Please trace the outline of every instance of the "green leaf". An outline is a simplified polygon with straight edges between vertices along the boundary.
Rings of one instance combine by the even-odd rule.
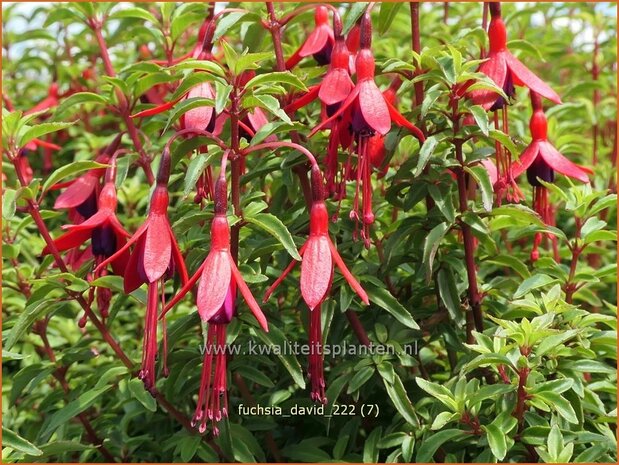
[[[243,98],[242,102],[243,108],[252,111],[255,107],[259,107],[265,109],[283,121],[289,124],[293,124],[288,116],[280,107],[279,101],[274,97],[270,95],[261,94],[259,95],[248,95]]]
[[[366,366],[359,370],[351,379],[348,386],[347,394],[352,394],[350,393],[356,392],[374,375],[375,369],[373,366]]]
[[[490,447],[493,455],[499,460],[503,460],[507,453],[507,445],[506,436],[495,424],[491,424],[483,427],[485,429],[488,441]]]
[[[508,216],[513,219],[543,227],[544,224],[540,216],[534,211],[524,205],[516,204],[509,205],[506,205],[499,207],[493,209],[489,214],[493,216],[501,216],[503,215]]]
[[[104,97],[95,93],[89,92],[80,92],[71,95],[68,97],[62,100],[56,108],[54,114],[54,119],[57,119],[69,110],[75,112],[76,106],[88,103],[99,104],[109,104],[108,100]]]
[[[14,352],[11,352],[3,349],[2,352],[2,359],[7,361],[14,360],[19,360],[27,358],[31,357],[30,356]]]
[[[217,41],[224,35],[242,18],[248,13],[245,12],[232,12],[219,19],[216,27],[215,32],[213,36],[213,42]]]
[[[450,228],[447,223],[443,222],[434,227],[426,237],[424,242],[423,257],[423,264],[426,271],[426,282],[429,283],[432,277],[433,265],[434,259],[440,245],[441,241]]]
[[[27,305],[25,309],[20,313],[18,318],[14,325],[9,332],[5,344],[3,345],[3,349],[10,350],[15,344],[32,325],[36,320],[53,311],[61,304],[57,302],[51,302],[48,300],[39,300]]]
[[[53,172],[47,179],[43,185],[41,195],[43,195],[53,186],[62,180],[73,175],[93,169],[101,168],[105,168],[109,165],[99,163],[92,161],[82,160],[80,161],[76,161],[62,167]]]
[[[119,9],[112,13],[109,17],[109,19],[119,19],[128,18],[141,19],[150,22],[154,26],[159,25],[159,22],[155,16],[145,9],[141,8],[133,7],[129,7],[127,8]]]
[[[234,371],[237,372],[250,381],[257,383],[268,388],[272,388],[275,386],[272,380],[265,374],[261,371],[256,368],[250,366],[244,365],[239,364],[234,366]]]
[[[201,442],[201,437],[198,435],[191,436],[187,436],[182,439],[180,446],[180,455],[181,461],[185,463],[189,463],[194,457]]]
[[[528,293],[532,291],[549,285],[557,282],[557,278],[552,277],[544,274],[536,274],[524,280],[520,285],[512,297],[515,299],[522,297]]]
[[[39,456],[43,454],[43,451],[33,444],[27,440],[23,438],[13,431],[7,428],[3,424],[2,429],[2,444],[3,448],[8,447],[16,451],[24,453],[33,456]]]
[[[176,89],[172,95],[169,100],[174,101],[181,98],[187,94],[191,89],[203,83],[208,82],[215,82],[221,80],[212,73],[207,71],[208,72],[193,72],[186,76],[179,85]]]
[[[451,268],[441,267],[437,275],[437,282],[438,284],[440,297],[447,309],[453,321],[456,322],[460,321],[463,315],[458,292],[454,275]]]
[[[212,151],[208,153],[198,153],[191,161],[187,169],[184,181],[184,189],[183,193],[186,197],[195,187],[199,178],[202,174],[207,166],[212,163],[213,159],[219,155],[220,151]]]
[[[13,189],[7,189],[3,192],[2,199],[2,217],[5,219],[10,219],[14,216],[16,209],[16,191]]]
[[[297,89],[307,92],[307,88],[303,82],[295,75],[287,71],[285,72],[273,72],[264,74],[260,74],[251,79],[245,86],[245,89],[249,89],[256,87],[274,83],[278,84],[285,83],[290,85]]]
[[[516,390],[516,386],[511,384],[496,384],[490,385],[483,386],[470,395],[467,399],[468,405],[472,406],[481,402],[487,399],[500,399],[507,394]]]
[[[223,68],[217,62],[208,60],[185,60],[181,62],[168,68],[171,71],[180,71],[184,70],[201,71],[205,71],[209,74],[221,77],[225,77],[225,72]],[[201,73],[193,73],[188,76],[189,79],[192,76],[198,75]],[[191,86],[187,87],[187,91],[188,90]]]
[[[373,429],[371,433],[367,437],[364,444],[363,453],[363,463],[377,463],[379,458],[379,454],[378,443],[382,435],[382,427],[378,427]]]
[[[471,167],[465,167],[465,169],[475,180],[481,191],[482,197],[482,201],[485,211],[492,211],[493,201],[493,189],[488,172],[483,166],[478,165]]]
[[[421,441],[421,445],[417,453],[416,458],[416,463],[427,463],[431,462],[436,451],[446,442],[455,443],[464,438],[470,436],[467,432],[456,429],[448,429],[435,433],[431,433]]]
[[[388,290],[377,286],[370,282],[366,282],[365,287],[368,294],[370,301],[384,309],[391,314],[394,318],[407,327],[413,329],[419,329],[419,327],[408,310],[395,298],[391,294]]]
[[[53,414],[43,431],[40,433],[40,437],[47,437],[53,433],[58,427],[64,424],[93,405],[98,398],[104,393],[112,388],[112,386],[107,386],[102,388],[89,390],[70,403]]]
[[[397,15],[398,12],[403,4],[402,2],[380,2],[380,8],[378,24],[378,31],[381,36],[387,31],[388,31],[390,26]]]
[[[305,127],[300,123],[294,123],[290,124],[282,121],[273,121],[275,122],[270,122],[262,126],[255,134],[250,143],[251,146],[256,145],[261,143],[268,137],[273,134],[281,133],[282,132],[286,133],[290,133],[291,131],[303,129]]]
[[[548,453],[554,458],[558,458],[562,452],[564,448],[564,443],[563,436],[558,426],[556,424],[552,426],[548,437],[547,446]]]
[[[490,138],[497,141],[513,155],[519,154],[519,151],[509,136],[501,131],[495,130],[489,130],[489,136]],[[469,91],[471,90],[469,87]]]
[[[437,430],[441,429],[448,423],[455,420],[460,418],[460,414],[456,412],[450,412],[444,411],[446,412],[442,412],[436,416],[430,428],[432,430]]]
[[[364,12],[367,8],[368,4],[367,2],[353,2],[350,7],[345,17],[342,32],[343,35],[347,35]]]
[[[454,396],[445,386],[435,383],[431,382],[417,376],[415,379],[419,387],[427,393],[438,400],[453,411],[458,411],[458,405]]]
[[[157,410],[157,403],[153,396],[144,389],[144,384],[141,380],[137,379],[131,379],[128,384],[129,390],[136,399],[149,411],[154,412]]]
[[[170,126],[176,122],[180,117],[189,111],[193,109],[206,106],[210,107],[214,107],[215,103],[212,99],[201,97],[193,97],[188,99],[184,99],[173,107],[173,111],[168,118],[165,126],[163,132],[166,132]]]
[[[469,109],[475,120],[477,125],[485,136],[489,136],[489,121],[488,116],[486,110],[482,107],[478,105],[472,105]]]
[[[300,256],[289,231],[279,218],[271,214],[265,213],[259,213],[252,216],[245,216],[244,219],[248,222],[255,225],[270,234],[278,240],[295,260],[301,261],[301,256]]]
[[[596,217],[591,217],[584,223],[581,229],[581,237],[586,241],[587,236],[594,232],[598,231],[606,227],[607,223],[601,220]]]
[[[534,394],[534,399],[540,399],[550,407],[556,411],[562,417],[570,423],[574,424],[578,424],[578,419],[572,405],[564,397],[557,393],[548,391],[542,391]]]
[[[527,278],[531,275],[527,266],[523,261],[516,257],[509,255],[501,254],[503,255],[490,256],[484,262],[500,266],[505,266],[510,268],[515,271],[519,274],[521,278]]]
[[[408,423],[414,427],[418,427],[419,423],[413,406],[404,387],[400,377],[396,374],[395,374],[393,383],[388,382],[383,376],[383,382],[388,394],[396,409]]]
[[[600,361],[596,360],[582,360],[578,360],[572,361],[570,360],[561,362],[561,366],[579,373],[585,372],[592,373],[599,373],[616,374],[616,367],[608,365]]]
[[[429,136],[420,148],[419,157],[416,168],[414,172],[415,177],[420,175],[426,166],[432,155],[435,149],[438,144],[439,140],[436,136]]]
[[[273,57],[273,52],[262,52],[260,53],[251,53],[245,54],[240,56],[236,62],[233,68],[237,76],[242,74],[245,71],[253,69],[259,69],[260,67],[259,62],[269,59]]]
[[[296,357],[285,347],[290,343],[286,338],[279,328],[274,325],[269,325],[269,332],[267,333],[261,330],[253,331],[255,335],[265,343],[271,347],[271,353],[276,354],[283,365],[284,366],[300,389],[305,389],[305,381],[301,367]]]
[[[218,116],[223,111],[226,106],[228,102],[228,98],[231,92],[233,87],[230,85],[225,85],[218,81],[215,81],[215,93],[216,97],[215,102],[215,111]]]
[[[33,126],[24,126],[23,131],[18,140],[18,147],[22,148],[25,146],[31,141],[44,135],[65,129],[73,125],[73,122],[53,122],[45,123]]]
[[[157,85],[170,82],[174,82],[180,79],[178,76],[172,75],[162,71],[159,71],[140,76],[136,83],[133,87],[133,95],[137,98],[141,96],[150,89]]]
[[[510,359],[503,355],[497,354],[483,354],[478,356],[463,366],[462,371],[466,373],[471,371],[481,366],[488,365],[498,365],[502,364],[510,367],[514,367]]]
[[[27,365],[16,373],[12,378],[12,383],[9,400],[10,404],[14,404],[27,386],[30,386],[29,390],[31,390],[35,387],[55,370],[55,366],[46,366],[40,363],[36,363],[31,365]]]

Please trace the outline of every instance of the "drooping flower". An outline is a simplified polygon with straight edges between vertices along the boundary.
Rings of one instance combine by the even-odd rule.
[[[157,331],[158,309],[165,307],[164,284],[176,272],[184,285],[187,281],[188,277],[183,258],[171,227],[167,212],[169,202],[168,185],[171,162],[167,147],[162,154],[156,185],[152,195],[147,219],[121,249],[100,264],[99,269],[127,251],[134,244],[124,275],[124,293],[130,293],[144,283],[148,284],[147,306],[143,346],[142,367],[139,376],[143,381],[146,388],[154,395],[155,391],[155,363],[157,351]],[[164,361],[163,374],[167,376],[167,367],[165,350],[167,338],[165,320],[163,320]]]
[[[342,32],[342,25],[340,15],[334,10],[333,19],[333,26],[334,42],[329,69],[320,83],[310,88],[307,93],[290,104],[286,108],[286,112],[293,112],[306,105],[318,97],[326,107],[326,114],[329,118],[338,108],[340,103],[348,97],[354,86],[349,73],[349,53]]]
[[[201,381],[197,405],[192,421],[194,425],[199,424],[199,432],[205,432],[207,420],[213,421],[213,434],[218,435],[217,422],[227,416],[226,355],[225,350],[226,328],[236,313],[236,295],[238,287],[250,310],[263,330],[269,332],[266,318],[241,275],[230,252],[230,229],[226,214],[227,210],[227,192],[225,175],[223,170],[215,185],[215,213],[211,226],[211,249],[205,260],[195,273],[168,304],[164,310],[164,314],[186,295],[199,280],[196,301],[198,312],[202,321],[208,323],[208,332],[204,356]]]
[[[334,40],[334,36],[333,31],[329,23],[328,14],[328,9],[324,6],[318,6],[315,11],[315,28],[301,46],[286,62],[286,69],[290,69],[297,65],[302,59],[311,55],[315,59],[318,64],[323,65],[330,63]]]
[[[314,350],[318,350],[321,346],[321,329],[320,306],[327,296],[332,284],[334,267],[337,266],[348,283],[366,305],[370,303],[365,291],[346,266],[330,237],[328,232],[329,218],[325,200],[325,194],[323,177],[317,166],[313,166],[311,172],[313,201],[310,213],[310,231],[308,241],[298,250],[302,258],[301,265],[301,280],[300,284],[301,296],[310,309],[310,347]],[[312,387],[311,399],[326,403],[325,383],[322,365],[322,354],[319,350],[318,354],[311,353],[309,361],[309,375]],[[267,291],[264,297],[263,302],[267,300],[273,292],[292,270],[297,262],[293,261]]]
[[[539,180],[549,183],[554,183],[555,171],[559,173],[582,182],[589,183],[588,175],[591,171],[572,162],[563,155],[548,141],[547,132],[547,120],[543,110],[541,96],[534,92],[530,93],[533,112],[529,125],[532,137],[532,141],[521,155],[518,161],[511,165],[511,174],[514,179],[526,171],[528,181],[533,186],[534,196],[533,202],[534,208],[540,215],[546,224],[554,226],[554,216],[552,206],[548,200],[548,190]],[[536,233],[531,257],[534,262],[539,256],[538,247],[542,240],[542,233]],[[551,240],[556,246],[556,239],[555,235],[547,234]]]
[[[72,211],[79,214],[82,218],[86,219],[93,215],[96,209],[99,190],[100,179],[105,173],[105,168],[96,168],[86,172],[73,181],[67,183],[54,186],[54,190],[67,186],[67,189],[58,196],[54,204],[54,209],[69,209],[71,215]],[[117,150],[120,144],[123,133],[121,133],[111,142],[95,160],[96,162],[104,164],[108,163],[112,156]]]
[[[173,306],[199,281],[197,300],[198,311],[203,321],[209,321],[221,308],[225,300],[230,286],[238,287],[252,313],[264,330],[268,331],[267,321],[259,306],[250,291],[235,263],[230,251],[230,227],[226,216],[227,200],[226,184],[225,177],[220,176],[216,184],[215,216],[211,225],[211,249],[205,260],[192,277],[184,285],[166,307],[166,312]]]
[[[99,265],[108,260],[115,274],[123,276],[129,259],[129,254],[127,250],[122,251],[130,234],[124,229],[116,216],[117,198],[115,185],[116,169],[116,160],[113,156],[110,162],[110,166],[107,170],[105,183],[98,199],[98,204],[94,214],[81,223],[63,226],[67,232],[54,240],[54,244],[60,252],[68,250],[79,250],[80,246],[89,240],[91,241],[91,251],[98,269],[94,274],[95,279],[106,273]],[[97,294],[100,314],[106,318],[110,300],[102,297],[108,292],[102,288],[97,288]],[[42,253],[47,255],[51,252],[50,247],[46,246]],[[80,326],[84,326],[86,321],[84,317],[80,321]]]
[[[489,52],[486,61],[480,65],[479,71],[487,75],[498,87],[502,88],[508,97],[512,97],[515,93],[514,86],[520,86],[525,87],[556,103],[561,105],[561,100],[558,94],[553,90],[542,80],[527,68],[522,62],[512,55],[507,46],[507,35],[506,28],[501,16],[500,2],[490,2],[491,19],[488,31],[489,43]],[[470,97],[474,103],[480,105],[487,110],[496,110],[502,108],[506,103],[503,98],[491,89],[477,89],[470,92]]]
[[[354,151],[357,156],[356,175],[356,192],[350,217],[363,224],[362,235],[367,248],[369,246],[369,225],[375,221],[372,209],[372,192],[370,151],[376,152],[376,140],[370,141],[376,135],[383,137],[390,131],[392,122],[407,129],[422,142],[426,139],[421,130],[407,120],[392,104],[389,96],[382,93],[375,82],[375,65],[373,53],[370,48],[372,31],[370,15],[366,12],[361,20],[360,31],[360,49],[356,59],[357,82],[347,97],[330,117],[318,124],[310,133],[310,137],[320,130],[332,125],[332,131],[337,129],[340,144],[344,147],[350,146],[353,139],[356,143]],[[333,185],[333,161],[336,156],[336,143],[331,139],[328,151],[331,163],[327,163],[327,181],[330,191]],[[352,139],[347,139],[346,131],[350,132]]]

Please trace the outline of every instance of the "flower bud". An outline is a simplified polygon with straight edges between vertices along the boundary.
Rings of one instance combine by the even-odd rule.
[[[343,38],[342,31],[343,28],[342,23],[341,17],[337,11],[333,11],[333,26],[334,36],[336,40],[339,39]]]
[[[214,209],[214,213],[217,215],[225,215],[227,211],[227,184],[225,176],[221,175],[217,180],[215,186],[215,195],[214,200],[215,204]]]
[[[500,2],[489,2],[489,7],[490,13],[493,18],[497,17],[501,17],[501,6]]]
[[[360,27],[360,49],[368,49],[371,47],[372,33],[371,17],[369,11],[366,11],[362,17]]]
[[[325,198],[325,193],[324,182],[322,174],[319,167],[315,164],[311,169],[311,177],[312,195],[314,202],[323,201]]]
[[[167,146],[163,151],[161,159],[157,176],[157,184],[160,185],[167,186],[169,180],[171,168],[171,157]]]

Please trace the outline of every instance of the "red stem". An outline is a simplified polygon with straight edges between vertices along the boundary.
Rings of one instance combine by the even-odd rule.
[[[577,283],[573,282],[577,269],[578,261],[583,249],[576,246],[572,249],[572,256],[570,264],[570,269],[569,273],[568,278],[564,287],[564,291],[566,295],[566,299],[565,299],[568,304],[572,303],[574,294],[578,289]],[[575,237],[579,238],[581,234],[582,221],[578,218],[575,219],[576,226]]]
[[[115,458],[103,444],[103,440],[98,436],[85,413],[83,412],[76,416],[82,424],[90,441],[107,461],[114,463],[118,461]],[[47,322],[44,320],[39,320],[37,327],[37,331],[42,341],[43,345],[42,351],[53,364],[57,364],[57,359],[47,337]],[[70,388],[65,376],[66,366],[60,366],[54,371],[53,376],[57,379],[66,395],[69,394]]]
[[[81,294],[70,290],[66,289],[67,294],[77,302],[81,306],[89,320],[93,323],[103,338],[123,364],[132,372],[134,368],[134,364],[124,352],[118,343],[113,337],[106,326],[98,318]],[[27,200],[28,210],[51,253],[59,269],[63,272],[68,273],[69,271],[56,246],[39,212],[39,205],[31,200]],[[191,433],[195,432],[186,417],[165,400],[165,398],[160,394],[155,398],[169,414],[181,422],[186,429]],[[19,182],[23,187],[27,187],[23,173],[19,164],[15,156],[8,156],[13,163]],[[206,441],[212,446],[215,444],[210,441]]]
[[[513,415],[518,421],[518,432],[520,433],[524,426],[524,414],[526,410],[526,404],[527,394],[525,388],[530,369],[525,367],[519,370],[519,380],[517,392],[517,403]]]
[[[278,19],[272,2],[266,2],[267,10],[269,14],[269,19],[268,28],[271,34],[273,42],[276,59],[277,71],[285,71],[286,68],[281,39],[281,30],[282,22]],[[307,207],[310,208],[312,201],[311,189],[307,175],[307,170],[302,166],[297,166],[294,170],[300,181]],[[347,309],[346,314],[357,337],[362,344],[367,345],[369,339],[365,330],[362,326],[355,312]],[[293,130],[291,137],[295,143],[295,149],[299,150],[300,145],[297,143],[300,142],[297,132]]]
[[[130,110],[127,98],[118,88],[115,88],[119,104],[119,110],[122,117],[126,124],[128,133],[134,144],[135,148],[139,155],[138,163],[142,168],[150,185],[154,184],[154,176],[150,164],[149,156],[145,152],[136,127],[130,115]],[[105,40],[102,33],[100,22],[92,21],[89,24],[94,33],[99,46],[106,73],[109,77],[115,77],[116,74],[111,61]]]
[[[474,238],[470,227],[461,217],[459,221],[463,237],[468,283],[468,296],[476,331],[483,332],[483,318],[481,308],[481,296],[478,289],[476,271]],[[458,112],[458,102],[456,98],[452,98],[452,113],[453,131],[454,137],[452,141],[455,149],[456,158],[460,166],[456,170],[459,199],[459,210],[462,216],[468,211],[466,181],[463,152],[462,147],[464,141],[457,136],[460,129],[460,115]],[[469,328],[467,328],[467,340],[472,340],[472,335]]]

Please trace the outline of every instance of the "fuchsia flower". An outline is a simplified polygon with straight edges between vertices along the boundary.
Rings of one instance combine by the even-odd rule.
[[[122,226],[116,216],[117,198],[115,185],[116,169],[116,161],[114,156],[110,161],[111,165],[107,171],[105,183],[98,200],[98,207],[92,216],[79,224],[67,225],[63,227],[67,232],[54,240],[55,247],[62,252],[70,249],[79,250],[80,246],[90,239],[92,255],[99,270],[95,272],[95,278],[105,273],[103,262],[110,263],[115,274],[122,276],[125,272],[129,257],[128,251],[124,250],[129,235]],[[101,316],[106,318],[110,300],[103,297],[110,291],[97,288],[97,295]],[[52,251],[48,246],[43,249],[42,254],[48,254]],[[81,328],[86,324],[85,317],[80,320]]]
[[[360,30],[360,50],[356,58],[357,82],[347,97],[330,117],[324,120],[310,132],[310,137],[320,130],[332,125],[332,134],[328,148],[327,175],[328,189],[332,191],[334,184],[334,172],[336,164],[338,142],[345,148],[352,143],[349,133],[357,144],[354,150],[357,156],[356,179],[357,183],[353,209],[350,214],[351,218],[363,223],[362,236],[365,243],[369,248],[369,225],[375,221],[372,209],[372,187],[371,182],[372,164],[369,154],[375,154],[380,147],[376,140],[371,141],[373,137],[386,135],[391,128],[392,122],[407,129],[422,142],[425,140],[423,133],[398,112],[391,102],[390,97],[383,94],[375,83],[375,66],[373,54],[370,48],[372,31],[370,15],[366,12],[361,21]],[[338,135],[338,141],[333,138],[334,130]],[[364,193],[361,199],[360,190]],[[351,166],[349,160],[346,166]]]
[[[548,190],[539,180],[549,183],[554,182],[554,171],[587,184],[589,182],[588,173],[592,171],[575,164],[562,155],[547,139],[547,120],[543,110],[541,96],[534,92],[530,93],[533,112],[530,122],[530,129],[533,140],[521,155],[518,161],[512,164],[511,173],[514,179],[526,171],[528,180],[534,191],[534,208],[540,215],[546,224],[554,226],[554,216],[552,207],[548,200]],[[533,262],[539,258],[538,248],[542,239],[542,233],[535,233],[534,246],[531,256]],[[552,242],[556,250],[556,239],[555,235],[547,234]]]
[[[315,28],[301,46],[286,62],[286,69],[291,69],[299,63],[301,59],[311,55],[320,65],[324,65],[330,63],[331,59],[331,54],[334,42],[334,34],[328,19],[328,9],[324,6],[318,6],[315,11]]]
[[[326,107],[326,113],[329,117],[339,108],[339,104],[345,100],[350,94],[354,86],[349,73],[349,52],[342,34],[342,25],[340,16],[334,11],[333,20],[334,46],[332,51],[329,69],[320,83],[310,88],[307,93],[286,107],[286,112],[293,112],[306,105],[318,97]]]
[[[54,206],[55,209],[68,209],[77,213],[84,218],[89,218],[96,210],[100,179],[105,173],[105,168],[97,168],[88,171],[73,181],[66,184],[60,184],[53,187],[56,189],[67,186],[66,190],[59,195],[56,200]],[[104,164],[108,163],[113,154],[117,151],[123,134],[121,132],[105,149],[94,161]]]
[[[160,301],[162,308],[165,307],[164,282],[177,272],[183,284],[189,281],[183,258],[171,227],[167,214],[169,201],[168,184],[171,162],[169,152],[166,148],[162,155],[156,185],[152,195],[147,219],[121,249],[100,264],[99,269],[127,251],[131,245],[135,245],[128,262],[124,276],[124,293],[130,293],[144,283],[148,284],[147,308],[143,346],[142,368],[139,375],[148,390],[154,395],[155,391],[155,362],[157,351],[157,313]],[[167,377],[166,348],[166,326],[164,319],[163,324],[164,364],[163,373]]]
[[[496,85],[503,89],[506,95],[511,98],[514,94],[514,85],[526,87],[556,103],[561,105],[561,100],[558,94],[554,91],[543,81],[533,73],[507,49],[507,35],[505,25],[501,17],[500,2],[490,2],[491,19],[488,31],[489,43],[489,53],[485,62],[481,64],[479,71],[485,74],[494,81]],[[470,92],[470,96],[474,103],[482,106],[487,110],[497,110],[506,105],[502,97],[490,89],[478,89]]]
[[[196,303],[201,320],[208,323],[207,347],[204,353],[202,375],[197,406],[192,421],[194,426],[199,423],[199,432],[205,432],[207,419],[215,423],[227,416],[226,356],[225,352],[226,328],[236,313],[236,290],[239,289],[254,316],[263,330],[268,332],[267,320],[240,273],[230,252],[230,227],[226,216],[227,208],[227,191],[225,175],[223,169],[215,187],[215,214],[211,227],[211,249],[205,260],[192,277],[169,303],[164,310],[164,314],[186,295],[199,279]],[[213,423],[213,431],[216,436],[219,430]],[[215,362],[213,371],[213,357]]]
[[[300,286],[302,298],[310,309],[310,346],[312,350],[309,361],[309,375],[312,386],[311,398],[326,404],[325,389],[325,383],[322,365],[322,353],[314,353],[314,349],[321,347],[321,332],[320,305],[325,299],[331,287],[335,264],[339,268],[345,279],[365,304],[370,304],[367,294],[346,266],[330,237],[328,231],[329,221],[322,176],[316,164],[312,168],[312,184],[313,202],[310,213],[310,234],[307,241],[299,251],[302,258],[301,267],[301,279]],[[297,262],[293,261],[267,291],[264,297],[263,302],[267,300],[273,292],[292,270]]]

